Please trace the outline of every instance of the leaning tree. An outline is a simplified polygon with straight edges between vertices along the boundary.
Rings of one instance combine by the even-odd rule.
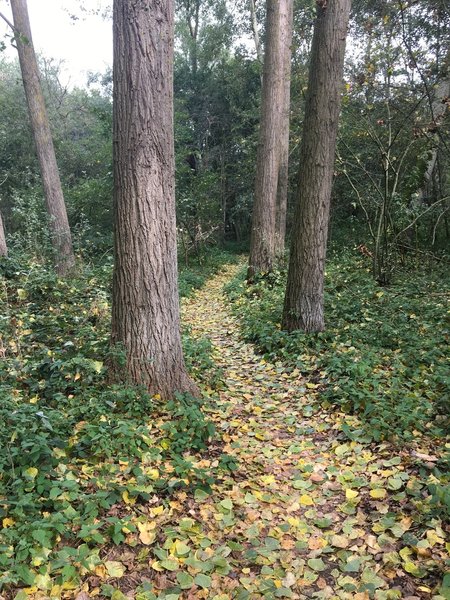
[[[39,162],[42,180],[49,218],[51,235],[55,258],[55,267],[58,274],[64,276],[71,271],[75,263],[71,234],[51,132],[44,98],[40,82],[38,65],[33,45],[28,9],[26,0],[11,0],[11,6],[13,17],[13,24],[1,13],[2,18],[10,25],[14,32],[14,36],[18,52],[23,82],[28,108],[29,116]]]

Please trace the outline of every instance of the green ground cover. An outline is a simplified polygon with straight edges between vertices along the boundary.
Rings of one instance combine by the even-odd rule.
[[[96,563],[99,546],[110,541],[118,543],[124,539],[128,516],[111,513],[111,507],[120,502],[147,500],[156,492],[169,496],[172,490],[191,485],[209,486],[213,472],[195,468],[182,455],[188,449],[194,453],[204,450],[214,428],[203,416],[200,403],[190,398],[181,398],[166,405],[151,398],[142,390],[123,385],[109,385],[107,371],[110,311],[111,262],[95,267],[86,266],[71,280],[58,279],[49,267],[39,263],[19,263],[12,258],[0,262],[0,423],[0,526],[0,585],[34,585],[37,578],[57,577],[61,584],[73,581],[82,565]],[[224,252],[213,252],[201,262],[180,269],[180,294],[187,297],[233,256]],[[217,375],[207,339],[192,339],[187,328],[183,338],[188,367],[198,380],[215,381]]]

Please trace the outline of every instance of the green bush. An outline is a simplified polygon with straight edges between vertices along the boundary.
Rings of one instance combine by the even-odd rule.
[[[208,443],[213,437],[215,433],[215,427],[213,423],[205,418],[201,408],[201,404],[199,400],[188,394],[176,394],[175,399],[168,402],[166,406],[168,414],[172,417],[161,428],[166,434],[171,451],[177,454],[182,454],[187,451],[196,452],[206,449]]]

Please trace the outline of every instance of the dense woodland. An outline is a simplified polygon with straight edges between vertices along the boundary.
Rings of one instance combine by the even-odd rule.
[[[268,0],[114,0],[110,16],[114,33],[114,66],[112,72],[90,74],[85,87],[66,87],[58,57],[35,56],[25,0],[11,0],[1,15],[11,30],[0,46],[15,45],[19,60],[0,60],[0,600],[105,598],[250,600],[255,599],[450,599],[448,520],[450,514],[449,443],[449,292],[450,187],[449,104],[450,12],[446,0]]]

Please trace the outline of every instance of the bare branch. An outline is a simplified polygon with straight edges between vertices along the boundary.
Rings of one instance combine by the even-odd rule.
[[[18,31],[5,15],[1,12],[0,13],[0,18],[2,18],[7,24],[14,32],[14,33],[18,33]]]

